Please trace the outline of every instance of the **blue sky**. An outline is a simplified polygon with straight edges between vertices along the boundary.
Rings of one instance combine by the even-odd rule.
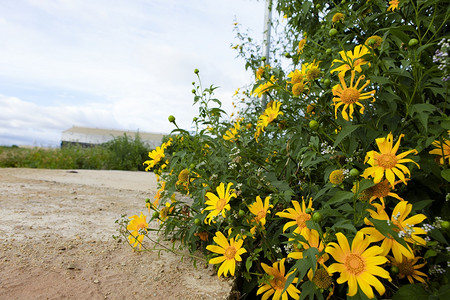
[[[63,131],[73,126],[80,126],[168,133],[174,128],[167,120],[168,115],[174,115],[182,128],[189,129],[198,108],[193,106],[192,83],[195,79],[193,70],[198,67],[204,85],[220,86],[215,95],[224,103],[225,110],[231,114],[232,95],[236,89],[249,83],[252,75],[245,71],[243,60],[235,58],[237,54],[230,46],[236,42],[233,24],[236,19],[244,29],[248,28],[255,40],[262,40],[264,12],[264,1],[247,0],[15,0],[0,2],[0,115],[0,145],[13,145],[58,146]]]

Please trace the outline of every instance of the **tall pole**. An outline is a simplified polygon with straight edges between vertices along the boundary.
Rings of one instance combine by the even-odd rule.
[[[266,64],[270,64],[270,39],[271,27],[272,19],[271,21],[272,4],[272,0],[266,0],[265,10],[264,21],[264,32],[263,49],[263,53],[266,59],[263,62],[263,66]],[[262,110],[266,109],[267,102],[267,98],[266,94],[263,94],[261,101]]]

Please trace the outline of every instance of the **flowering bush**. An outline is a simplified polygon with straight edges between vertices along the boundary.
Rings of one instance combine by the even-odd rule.
[[[450,128],[448,87],[448,6],[438,1],[345,1],[339,2],[278,0],[276,7],[283,30],[273,49],[273,63],[268,65],[242,33],[243,41],[235,47],[255,74],[255,83],[237,92],[236,114],[228,121],[219,100],[214,98],[215,87],[203,88],[197,71],[198,83],[193,83],[194,103],[199,106],[199,115],[194,120],[196,130],[193,134],[177,127],[172,133],[172,140],[150,154],[149,169],[159,174],[160,189],[154,200],[146,200],[153,219],[160,219],[160,229],[168,238],[181,241],[192,252],[201,249],[210,263],[218,267],[218,276],[237,276],[242,297],[283,298],[366,298],[423,299],[430,297],[444,299],[449,293],[449,256]],[[136,234],[145,236],[148,231],[139,228],[136,214],[129,223],[133,247],[142,240]],[[261,98],[269,99],[267,105],[261,108]]]

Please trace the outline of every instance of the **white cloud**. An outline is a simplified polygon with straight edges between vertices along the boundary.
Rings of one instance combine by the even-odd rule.
[[[173,127],[167,120],[168,114],[176,115],[179,126],[189,129],[197,108],[192,106],[193,101],[191,81],[195,81],[194,68],[199,68],[204,86],[212,84],[222,87],[217,92],[228,112],[231,108],[231,96],[236,88],[248,83],[250,76],[244,70],[242,61],[235,60],[235,53],[229,48],[234,36],[232,30],[233,16],[237,15],[239,21],[262,31],[263,3],[255,1],[233,0],[149,0],[145,1],[75,0],[17,0],[0,3],[0,76],[0,112],[1,117],[0,144],[8,144],[16,136],[17,140],[38,143],[59,143],[60,132],[74,125],[161,132],[169,132]]]

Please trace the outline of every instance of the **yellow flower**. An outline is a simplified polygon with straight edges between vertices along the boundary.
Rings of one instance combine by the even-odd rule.
[[[368,247],[370,243],[369,238],[365,238],[363,233],[359,230],[353,240],[351,248],[347,239],[343,233],[339,232],[336,235],[338,243],[333,242],[329,243],[325,250],[328,253],[338,262],[328,266],[328,272],[332,273],[339,272],[340,276],[337,280],[338,285],[348,281],[348,296],[354,296],[357,292],[358,286],[368,298],[375,298],[372,287],[373,285],[380,295],[384,295],[385,287],[375,275],[392,281],[388,272],[379,266],[387,262],[387,257],[381,256],[382,250],[379,246]]]
[[[234,127],[226,131],[225,135],[223,135],[223,139],[226,140],[228,140],[232,142],[236,141],[239,135],[238,136],[238,132],[240,129],[240,123],[238,122],[237,121],[234,125]]]
[[[304,36],[306,36],[301,40],[300,41],[298,45],[298,48],[297,52],[298,54],[302,54],[306,43],[307,41],[306,34],[306,32]]]
[[[251,213],[255,215],[255,221],[263,226],[265,225],[266,221],[266,214],[271,212],[268,210],[274,206],[269,203],[271,197],[269,196],[266,197],[263,204],[262,200],[260,196],[256,196],[256,202],[253,203],[248,207]]]
[[[377,35],[373,36],[372,36],[366,39],[365,44],[365,45],[374,49],[376,49],[381,46],[381,44],[383,40],[380,36],[375,36]]]
[[[295,299],[299,299],[299,294],[300,292],[292,283],[297,283],[299,278],[294,278],[291,284],[287,287],[286,291],[283,293],[287,279],[294,271],[291,272],[285,275],[285,268],[284,263],[285,259],[284,257],[281,261],[273,263],[272,267],[271,267],[264,263],[261,263],[261,265],[264,270],[270,277],[267,283],[262,283],[257,291],[257,296],[263,293],[262,299],[266,300],[273,295],[272,299],[276,300],[280,299],[287,300],[288,298],[288,294]]]
[[[281,103],[282,102],[276,101],[272,101],[268,103],[266,108],[263,114],[258,119],[256,128],[255,137],[255,138],[257,142],[259,136],[264,130],[268,125],[270,123],[278,117],[278,115],[283,115],[283,112],[280,111]]]
[[[332,22],[335,23],[336,23],[343,20],[344,18],[344,14],[340,13],[335,13],[332,18]]]
[[[294,251],[288,254],[288,258],[299,259],[303,259],[303,250],[311,248],[318,248],[319,253],[324,251],[324,245],[322,241],[320,241],[318,231],[312,229],[312,230],[303,232],[302,235],[306,240],[308,242],[300,242],[301,246],[301,251]],[[324,264],[329,258],[328,254],[324,253],[323,255],[317,258],[317,263],[323,266],[326,271],[328,269]],[[308,272],[308,276],[311,281],[313,277],[313,272],[311,268]],[[293,249],[298,250],[295,244]]]
[[[166,202],[164,207],[160,210],[159,215],[159,219],[163,222],[167,220],[170,213],[172,213],[175,207],[170,204],[171,203]],[[174,202],[172,199],[172,203]],[[174,196],[173,194],[172,198]]]
[[[217,232],[213,239],[218,246],[214,245],[209,245],[205,248],[212,252],[223,255],[209,260],[209,264],[218,264],[222,263],[218,271],[218,278],[223,274],[227,278],[228,271],[233,277],[235,273],[236,261],[240,262],[243,259],[239,256],[247,252],[245,248],[242,248],[243,242],[244,240],[237,235],[235,241],[235,238],[231,238],[229,242],[225,236],[221,232]]]
[[[189,179],[189,171],[188,169],[184,169],[179,173],[178,177],[178,181],[183,182],[187,182]]]
[[[437,140],[433,141],[432,145],[437,148],[430,151],[429,150],[429,154],[434,154],[439,156],[440,158],[439,160],[440,164],[444,164],[446,159],[447,160],[448,160],[450,166],[450,140],[443,138],[443,142],[441,144],[441,142]],[[449,130],[449,134],[450,136],[450,132]]]
[[[292,90],[293,96],[297,97],[301,95],[303,93],[305,86],[303,82],[299,82],[299,83],[294,84],[292,88]]]
[[[368,210],[372,219],[385,220],[395,225],[396,227],[394,231],[398,232],[398,236],[404,239],[407,243],[414,244],[425,245],[426,241],[418,235],[426,234],[425,230],[419,227],[412,227],[421,222],[427,217],[421,213],[408,218],[407,218],[413,206],[406,201],[401,201],[395,206],[390,219],[389,217],[381,205],[377,204],[373,204],[377,211],[372,210]],[[383,249],[382,255],[387,255],[391,250],[395,258],[398,262],[402,262],[402,255],[409,259],[413,259],[414,255],[410,246],[406,243],[406,248],[392,237],[387,237],[382,234],[374,227],[366,227],[361,229],[361,231],[369,236],[371,241],[374,242],[383,241],[381,245],[382,251]],[[365,222],[368,225],[373,225],[366,217]]]
[[[161,197],[162,192],[164,192],[166,183],[164,180],[161,184],[161,185],[160,189],[159,189],[154,197],[155,201],[153,203],[154,206],[157,206],[159,203],[159,201]]]
[[[389,2],[390,6],[387,9],[387,11],[395,11],[393,10],[398,9],[399,3],[399,1],[397,0],[392,0],[390,1]]]
[[[230,210],[231,208],[229,204],[228,204],[232,197],[237,197],[235,193],[230,189],[233,183],[228,183],[226,190],[224,183],[220,183],[220,185],[216,189],[218,196],[210,192],[205,195],[208,199],[204,204],[208,205],[204,210],[212,210],[205,219],[205,223],[210,224],[213,217],[217,216],[221,213],[224,218],[225,216],[225,210]]]
[[[260,97],[266,92],[267,92],[273,87],[277,80],[276,80],[274,75],[272,75],[269,81],[265,82],[266,83],[261,84],[253,90],[251,94],[254,95],[258,96],[256,97]]]
[[[337,112],[339,107],[343,105],[342,113],[342,117],[347,121],[353,118],[354,106],[356,105],[360,107],[359,113],[364,114],[364,106],[358,101],[372,98],[374,103],[375,99],[374,96],[375,90],[368,92],[362,93],[362,90],[370,83],[370,79],[358,89],[358,86],[361,80],[365,79],[365,75],[361,75],[353,86],[353,82],[355,77],[355,73],[354,69],[351,73],[350,85],[348,88],[345,82],[343,76],[339,75],[341,85],[337,85],[332,89],[334,98],[332,100],[335,106],[335,118],[337,118]],[[347,114],[347,108],[349,108],[349,114]]]
[[[292,80],[286,82],[289,83],[292,85],[294,85],[298,83],[302,83],[303,81],[304,75],[300,70],[296,69],[295,70],[289,73],[288,76]]]
[[[333,185],[338,185],[342,183],[344,181],[345,177],[344,172],[342,169],[337,169],[339,170],[335,170],[330,173],[329,178],[330,183],[335,184]]]
[[[419,169],[420,167],[417,163],[410,159],[405,157],[411,153],[417,154],[418,153],[415,149],[404,152],[398,155],[395,155],[399,148],[401,139],[405,134],[401,134],[395,146],[393,146],[393,136],[390,132],[386,138],[377,138],[376,143],[380,151],[381,152],[369,151],[366,155],[365,162],[372,166],[364,170],[362,175],[364,178],[373,177],[374,183],[378,183],[385,177],[391,185],[394,185],[396,175],[406,185],[406,180],[404,174],[410,175],[410,170],[402,163],[410,162],[415,163]]]
[[[312,63],[306,63],[302,64],[302,73],[305,74],[306,74],[306,78],[309,82],[310,81],[317,79],[320,75],[320,72],[319,65],[321,61],[316,62],[315,59],[314,59]]]
[[[131,220],[128,224],[126,229],[131,233],[128,237],[129,243],[134,247],[138,246],[139,244],[139,249],[141,249],[142,243],[144,237],[147,232],[148,224],[146,221],[146,217],[141,211],[140,216],[134,215],[128,218],[132,219]]]
[[[320,268],[318,269],[317,269],[312,277],[308,276],[309,279],[315,284],[317,288],[322,289],[327,289],[333,284],[333,280],[332,278],[326,269]],[[328,296],[327,299],[329,298]]]
[[[332,63],[332,67],[336,62],[343,63],[340,66],[330,71],[330,74],[334,72],[339,71],[341,76],[345,76],[345,73],[349,70],[354,70],[361,74],[362,71],[361,66],[366,64],[371,65],[365,60],[361,58],[370,52],[368,48],[362,45],[356,45],[352,53],[352,50],[346,51],[340,51],[339,53],[343,60],[334,59]]]
[[[416,265],[419,259],[423,258],[421,257],[416,257],[412,259],[410,259],[403,257],[402,261],[400,262],[396,261],[393,257],[388,256],[393,266],[394,266],[398,267],[399,271],[398,276],[400,279],[407,278],[411,284],[414,284],[414,279],[415,279],[420,282],[425,283],[425,280],[421,277],[429,277],[424,273],[423,272],[416,270],[425,266],[426,262]]]
[[[302,205],[300,206],[299,202],[294,200],[292,202],[294,208],[289,208],[275,214],[280,217],[294,220],[295,221],[290,221],[285,224],[283,228],[283,233],[287,229],[293,226],[296,226],[294,233],[302,234],[302,232],[310,230],[306,226],[306,221],[311,220],[311,215],[305,212],[306,209],[309,208],[313,211],[312,204],[312,199],[311,197],[308,206],[305,205],[305,201],[302,196]]]
[[[371,196],[369,200],[370,204],[372,204],[375,199],[379,199],[382,204],[383,209],[385,206],[384,198],[388,196],[394,197],[395,198],[401,201],[404,201],[404,199],[400,197],[395,193],[394,193],[390,190],[394,189],[394,186],[392,185],[385,179],[386,180],[382,181],[375,185],[369,188],[370,194]],[[394,183],[396,184],[401,181],[398,181]]]
[[[160,147],[156,147],[156,149],[152,150],[148,155],[150,159],[144,162],[143,165],[147,164],[148,166],[146,167],[145,171],[149,171],[151,169],[162,160],[165,156],[164,149],[166,149],[162,146]]]

